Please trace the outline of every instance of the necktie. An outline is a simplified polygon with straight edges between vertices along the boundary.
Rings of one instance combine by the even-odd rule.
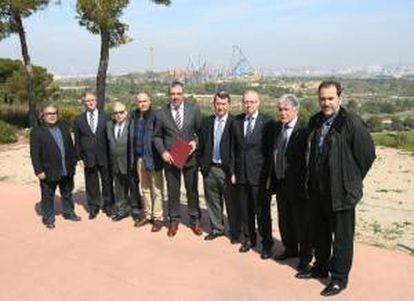
[[[217,125],[216,130],[214,134],[214,139],[213,158],[213,162],[218,163],[219,163],[221,159],[220,152],[220,144],[223,131],[223,123],[224,123],[222,119],[219,119]]]
[[[92,111],[90,114],[89,112],[89,117],[90,117],[89,121],[89,125],[92,132],[93,133],[95,134],[95,126],[94,115]]]
[[[285,152],[287,144],[288,139],[287,138],[287,134],[288,126],[284,125],[282,130],[280,134],[279,134],[277,147],[276,160],[275,171],[277,179],[281,179],[284,178],[285,174],[286,163],[285,158]]]
[[[119,123],[116,133],[116,138],[118,141],[119,137],[120,139],[121,133],[122,128],[120,124]]]
[[[174,107],[175,111],[176,111],[175,118],[175,122],[179,130],[181,130],[182,126],[182,120],[181,116],[180,105],[179,107],[178,105]]]
[[[253,129],[253,116],[249,116],[247,117],[248,123],[246,129],[245,137],[251,136],[249,135],[252,133]]]

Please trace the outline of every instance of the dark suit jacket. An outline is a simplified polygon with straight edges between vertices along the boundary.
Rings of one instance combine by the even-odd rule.
[[[177,127],[170,109],[170,104],[168,104],[156,112],[156,120],[153,141],[155,147],[161,156],[164,151],[165,151],[170,149],[174,141],[177,137],[185,141],[197,140],[197,135],[199,131],[201,123],[201,115],[198,106],[192,104],[184,103],[184,117],[182,129],[180,131]],[[193,154],[188,160],[185,167],[196,165],[196,162]]]
[[[203,120],[200,131],[199,138],[199,143],[197,151],[197,161],[200,167],[201,172],[204,176],[208,174],[212,162],[214,143],[214,127],[215,115],[211,115]],[[220,152],[223,168],[229,177],[232,173],[231,164],[231,130],[232,124],[234,117],[229,114],[222,135],[220,143]]]
[[[34,127],[30,134],[30,151],[33,168],[36,175],[44,172],[46,176],[46,181],[58,181],[62,175],[62,160],[59,148],[48,128],[49,127],[45,125]],[[62,134],[65,148],[65,157],[66,169],[69,176],[73,176],[75,172],[76,159],[74,149],[72,138],[68,129],[61,124],[58,124]]]
[[[294,128],[293,129],[287,145],[285,154],[286,158],[285,183],[290,191],[293,193],[297,193],[304,197],[305,195],[304,191],[305,169],[306,165],[305,161],[305,157],[307,138],[307,126],[305,122],[300,119],[298,119]],[[269,171],[270,181],[270,185],[269,190],[275,194],[278,183],[275,173],[275,164],[274,151],[277,149],[278,137],[283,127],[282,122],[277,122],[273,124],[271,132],[272,146],[273,144],[272,151],[271,167]]]
[[[86,167],[93,167],[97,165],[102,166],[108,165],[108,144],[106,130],[106,124],[110,119],[103,111],[99,111],[98,116],[98,122],[96,132],[94,135],[87,121],[86,112],[83,113],[77,116],[74,121],[75,145],[76,154],[78,160],[83,160]]]
[[[272,146],[270,137],[271,133],[270,132],[273,121],[261,113],[259,113],[252,133],[247,140],[244,136],[244,124],[245,114],[241,114],[235,117],[232,126],[232,155],[234,159],[232,168],[236,177],[236,184],[265,185],[267,177],[268,171],[269,160],[271,153]]]
[[[115,121],[111,120],[107,122],[107,132],[109,147],[110,159],[112,172],[116,173],[119,172],[122,174],[128,174],[133,169],[134,165],[133,139],[134,135],[134,124],[133,120],[127,120],[121,135],[118,142],[115,138],[115,135],[114,131],[115,127]],[[119,142],[123,143],[122,147]]]

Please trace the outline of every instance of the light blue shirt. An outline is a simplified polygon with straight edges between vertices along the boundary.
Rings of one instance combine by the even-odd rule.
[[[225,115],[221,117],[220,117],[216,115],[214,123],[214,134],[213,139],[214,137],[213,148],[213,156],[212,161],[215,163],[221,164],[222,163],[220,151],[220,145],[223,132],[223,131],[225,127],[228,116],[228,114]]]

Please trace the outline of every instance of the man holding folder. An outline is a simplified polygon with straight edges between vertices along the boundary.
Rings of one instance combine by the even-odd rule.
[[[195,235],[201,235],[203,231],[200,225],[200,213],[197,185],[198,179],[196,161],[193,155],[197,145],[197,133],[199,130],[201,122],[201,116],[199,108],[192,104],[184,104],[184,90],[183,85],[179,82],[173,82],[169,88],[169,104],[165,106],[156,113],[156,119],[153,142],[155,147],[162,157],[165,164],[165,176],[167,181],[168,201],[168,212],[170,223],[167,235],[171,237],[175,236],[178,230],[178,224],[180,220],[180,197],[181,175],[183,173],[188,203],[188,210],[190,226]],[[180,161],[188,154],[188,158],[183,167]]]

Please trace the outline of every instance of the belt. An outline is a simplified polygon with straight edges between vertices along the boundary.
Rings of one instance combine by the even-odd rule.
[[[216,163],[212,162],[211,165],[211,166],[221,168],[223,168],[224,165],[220,163]]]

